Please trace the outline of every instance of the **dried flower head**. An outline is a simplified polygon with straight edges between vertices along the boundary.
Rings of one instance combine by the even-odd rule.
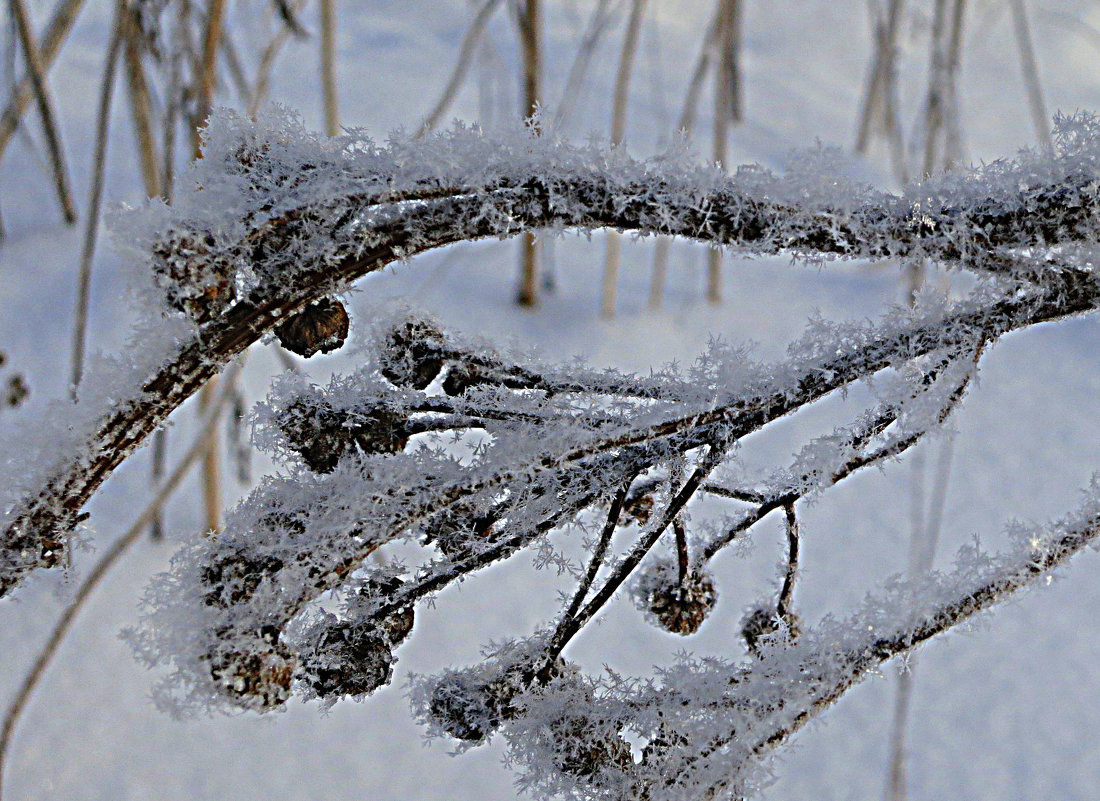
[[[410,435],[405,415],[383,406],[367,411],[351,412],[335,408],[325,401],[315,402],[293,402],[278,412],[277,425],[286,437],[288,446],[300,455],[307,466],[316,473],[331,473],[345,454],[358,450],[364,454],[395,453],[404,448]]]
[[[301,663],[297,677],[306,683],[320,698],[333,699],[345,696],[361,696],[371,693],[390,681],[395,660],[389,643],[376,627],[365,621],[336,620],[334,616],[328,616],[325,621],[314,629],[309,646],[300,652]]]
[[[349,331],[349,318],[345,307],[339,300],[330,297],[321,299],[309,305],[275,328],[275,333],[282,345],[289,350],[306,358],[311,357],[319,352],[326,353],[339,349],[344,343]]]
[[[410,318],[393,328],[383,337],[379,355],[381,372],[389,381],[398,386],[423,389],[431,383],[442,369],[444,362],[440,355],[444,342],[444,335],[432,321],[422,318]]]
[[[218,649],[204,656],[210,663],[210,676],[226,696],[233,698],[236,705],[245,708],[260,711],[281,707],[289,698],[296,660],[290,650],[278,642],[278,635],[267,631],[256,631],[255,642],[237,643],[242,647],[234,648],[229,646]]]
[[[229,259],[215,252],[216,240],[212,234],[172,231],[153,248],[153,267],[159,285],[164,289],[167,302],[172,307],[187,314],[200,323],[207,322],[225,311],[235,301],[235,288],[233,284],[234,267]]]
[[[802,632],[799,617],[789,610],[782,616],[774,606],[761,605],[751,609],[743,619],[741,633],[750,652],[758,658],[763,656],[764,649],[768,645],[796,641]]]
[[[588,717],[577,715],[567,715],[550,723],[556,760],[561,771],[581,778],[591,778],[610,768],[629,768],[634,764],[630,746],[612,726],[594,726]]]
[[[645,613],[649,620],[666,631],[684,636],[695,633],[717,603],[718,594],[716,585],[710,572],[700,566],[690,570],[681,583],[677,565],[670,561],[659,561],[644,571],[635,583],[632,593],[636,606]]]

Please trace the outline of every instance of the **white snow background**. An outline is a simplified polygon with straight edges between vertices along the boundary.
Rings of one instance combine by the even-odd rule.
[[[89,603],[22,719],[6,770],[5,799],[27,799],[338,799],[493,801],[517,797],[495,744],[452,758],[444,740],[425,747],[402,694],[406,675],[476,662],[487,639],[523,635],[552,615],[566,579],[533,570],[525,553],[437,596],[435,608],[421,607],[392,684],[362,703],[340,702],[329,713],[296,701],[282,714],[176,721],[155,710],[148,694],[157,677],[138,665],[116,634],[138,619],[137,601],[148,579],[201,523],[193,481],[168,506],[169,541],[140,543]],[[794,266],[785,259],[726,260],[726,300],[713,308],[702,299],[706,250],[682,242],[673,246],[665,311],[646,311],[652,245],[626,242],[617,319],[599,319],[598,296],[604,249],[600,236],[556,240],[557,288],[535,312],[514,307],[517,244],[492,242],[452,247],[364,279],[351,298],[353,336],[366,330],[372,310],[397,302],[429,310],[456,330],[536,347],[553,360],[582,354],[593,364],[640,370],[697,355],[710,336],[757,343],[755,355],[777,359],[814,311],[829,320],[872,318],[903,297],[898,269],[857,263]],[[1093,799],[1100,784],[1100,707],[1094,688],[1100,676],[1100,559],[1091,551],[1077,557],[1052,586],[1025,594],[967,630],[940,637],[921,652],[910,730],[910,799]],[[994,552],[1010,519],[1042,522],[1072,508],[1100,461],[1100,329],[1095,316],[1008,335],[983,357],[979,381],[954,419],[958,432],[938,559],[942,565],[975,534]],[[858,0],[755,0],[744,3],[746,120],[731,136],[731,162],[781,167],[792,149],[832,143],[850,150],[871,42],[866,4]],[[32,387],[27,409],[0,414],[0,427],[20,427],[47,398],[65,395],[79,234],[58,222],[33,111],[0,165],[0,197],[8,239],[0,249],[0,347]],[[462,1],[339,0],[339,69],[342,121],[382,139],[394,128],[414,129],[432,106],[448,75],[470,14]],[[845,611],[907,562],[911,471],[905,462],[853,477],[802,510],[803,568],[795,603],[807,623]],[[716,560],[722,600],[699,634],[686,640],[656,631],[622,598],[568,652],[586,668],[645,675],[683,649],[735,658],[742,653],[737,624],[745,607],[775,592],[782,539],[780,519],[771,518],[754,528],[752,553]],[[891,662],[881,679],[867,680],[798,736],[775,765],[777,780],[760,799],[871,799],[883,795],[896,668]],[[91,505],[89,550],[78,551],[71,575],[41,575],[0,603],[0,703],[7,703],[81,575],[149,498],[147,450],[125,464]],[[967,155],[973,162],[1011,154],[1034,139],[1005,1],[971,2],[960,89]],[[633,155],[650,155],[670,130],[713,3],[702,0],[651,0],[632,89],[627,141]],[[1100,110],[1100,6],[1076,0],[1028,3],[1050,111]],[[87,196],[94,104],[112,2],[97,0],[87,7],[51,74],[81,210]],[[104,245],[96,262],[90,345],[108,354],[119,350],[131,319],[116,257]],[[277,68],[272,98],[299,110],[311,128],[322,126],[315,37],[290,43]],[[624,12],[603,44],[566,135],[577,140],[609,131],[611,90]],[[747,465],[784,464],[806,437],[830,430],[843,403],[833,400],[746,443],[740,454]],[[546,8],[546,97],[555,104],[592,2],[575,0]],[[908,133],[919,110],[927,59],[928,2],[913,2],[902,55],[902,114]],[[140,202],[139,174],[122,91],[116,97],[108,176],[108,202]],[[246,372],[250,400],[260,400],[278,366],[261,347]],[[890,187],[882,145],[850,167],[854,176]],[[503,66],[516,63],[514,35],[503,10],[489,28]],[[516,114],[519,77],[507,71],[495,76],[497,107]],[[471,122],[479,116],[476,68],[452,115]],[[351,353],[310,361],[315,380],[355,367]],[[171,440],[176,453],[187,446],[194,410],[175,415]],[[253,0],[237,9],[236,25],[258,24],[268,4]],[[38,1],[31,6],[39,30],[49,5]],[[921,445],[926,459],[936,459],[938,440]],[[710,128],[706,99],[698,130]],[[316,31],[312,5],[303,19]]]

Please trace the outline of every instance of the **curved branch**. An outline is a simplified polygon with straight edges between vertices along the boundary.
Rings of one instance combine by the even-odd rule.
[[[0,539],[0,596],[7,594],[33,570],[61,563],[68,533],[80,520],[83,506],[118,465],[181,404],[227,364],[287,316],[391,262],[460,241],[509,236],[543,227],[600,228],[680,235],[763,254],[786,252],[853,258],[918,255],[944,260],[981,257],[976,263],[1003,271],[999,250],[1092,239],[1100,202],[1086,175],[1020,191],[1019,197],[948,198],[937,211],[910,207],[899,197],[881,194],[844,214],[772,200],[757,182],[746,188],[735,179],[693,191],[682,177],[617,178],[607,170],[590,167],[514,176],[505,174],[482,185],[441,187],[356,194],[297,210],[256,227],[229,256],[254,262],[257,253],[288,257],[296,240],[330,230],[329,257],[295,265],[293,275],[256,265],[260,286],[216,316],[201,322],[194,333],[140,388],[104,415],[79,453],[67,454],[36,494],[23,498],[7,516]],[[812,396],[887,364],[891,359],[949,345],[951,336],[973,336],[976,329],[991,338],[1020,327],[1094,309],[1100,290],[1091,273],[1052,267],[1040,275],[1042,290],[1012,294],[988,306],[899,332],[889,341],[854,346],[829,364],[847,378],[839,383],[821,373],[804,376],[798,395]],[[786,397],[759,399],[760,406],[740,420],[744,425],[791,410]],[[714,424],[726,424],[731,408],[714,413]],[[388,185],[383,174],[369,183]]]

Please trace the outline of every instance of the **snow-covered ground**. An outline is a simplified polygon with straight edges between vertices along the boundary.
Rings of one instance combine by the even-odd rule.
[[[516,797],[497,743],[451,758],[447,741],[423,746],[402,691],[408,674],[473,663],[488,639],[522,635],[552,615],[565,579],[532,569],[525,555],[443,593],[419,617],[392,684],[361,704],[342,702],[326,713],[296,701],[282,714],[176,721],[157,711],[148,696],[157,677],[138,665],[116,634],[137,621],[141,589],[200,523],[196,486],[186,485],[169,506],[170,541],[142,543],[130,553],[85,610],[22,719],[6,770],[6,799],[342,799],[491,801]],[[566,237],[555,242],[556,288],[534,312],[514,306],[516,243],[478,243],[443,249],[368,278],[351,297],[353,336],[377,310],[399,302],[428,310],[457,330],[537,348],[554,360],[582,354],[593,364],[640,370],[699,354],[710,336],[755,343],[758,357],[779,358],[813,312],[831,320],[872,318],[903,297],[898,269],[861,264],[793,265],[784,259],[727,260],[725,302],[713,308],[702,299],[706,254],[697,245],[674,244],[664,311],[646,311],[651,245],[626,242],[617,318],[598,317],[603,238]],[[1091,551],[1076,558],[1061,580],[998,609],[977,626],[939,638],[921,652],[910,732],[910,799],[1092,799],[1100,783],[1099,708],[1092,691],[1100,663],[1098,558]],[[996,551],[1010,519],[1045,521],[1073,507],[1100,460],[1100,328],[1094,316],[1007,336],[984,356],[980,378],[959,414],[938,564],[975,535]],[[822,142],[850,149],[870,43],[865,2],[776,0],[745,4],[746,120],[731,139],[731,160],[781,168],[790,150]],[[21,411],[0,413],[0,430],[26,425],[47,398],[64,396],[79,236],[60,224],[37,143],[16,140],[0,166],[0,197],[8,238],[0,250],[0,347],[32,386],[32,401]],[[395,128],[415,128],[444,85],[469,17],[467,4],[388,0],[340,1],[339,75],[343,122],[381,139]],[[845,611],[907,562],[911,471],[907,461],[849,479],[803,511],[804,565],[796,603],[808,623]],[[649,628],[628,602],[618,602],[568,654],[587,668],[646,675],[684,649],[736,658],[741,652],[737,625],[745,607],[774,591],[782,534],[779,519],[758,525],[751,553],[717,560],[722,601],[698,635],[686,641]],[[801,734],[774,765],[777,780],[760,798],[868,799],[883,793],[896,669],[891,663],[884,679],[868,680]],[[965,145],[972,161],[1008,156],[1034,140],[1006,1],[971,2],[961,87]],[[712,4],[709,0],[651,0],[632,93],[627,147],[638,156],[651,154],[669,134]],[[1082,1],[1028,3],[1049,109],[1100,109],[1100,8]],[[102,0],[86,9],[52,74],[79,200],[86,197],[96,87],[111,4]],[[0,701],[5,704],[95,552],[84,550],[70,576],[43,575],[0,604]],[[89,545],[99,551],[124,530],[147,496],[147,452],[123,467],[91,505]],[[92,347],[116,353],[135,314],[122,290],[124,268],[103,248],[93,287]],[[301,111],[311,128],[321,125],[314,38],[290,43],[277,68],[272,97]],[[546,9],[547,104],[556,103],[592,2],[571,0]],[[606,135],[621,20],[597,57],[565,136]],[[748,466],[784,462],[809,434],[830,427],[840,400],[746,442],[741,455]],[[924,81],[930,2],[913,2],[901,59],[903,121],[913,127]],[[138,203],[141,192],[125,104],[117,101],[108,175],[110,201]],[[261,399],[278,364],[261,348],[247,367],[249,400]],[[502,65],[515,64],[517,50],[505,10],[489,26]],[[883,145],[851,168],[856,177],[890,186]],[[497,73],[491,88],[497,108],[515,109],[519,88],[515,75]],[[354,366],[354,347],[313,361],[318,380]],[[474,83],[459,96],[453,115],[471,121],[480,113]],[[172,428],[174,448],[184,448],[194,412],[184,408]],[[941,440],[921,445],[926,462],[939,458]],[[39,28],[48,4],[33,6]]]

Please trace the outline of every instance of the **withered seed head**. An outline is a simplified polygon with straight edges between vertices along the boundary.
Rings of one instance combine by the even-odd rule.
[[[414,608],[411,604],[392,613],[378,624],[378,631],[392,648],[401,644],[410,634],[415,621]],[[397,592],[405,583],[402,579],[396,576],[370,578],[365,586],[359,592],[360,597],[364,599],[382,598],[387,597]]]
[[[294,666],[294,658],[290,651],[276,640],[263,637],[263,646],[252,651],[229,650],[208,654],[211,676],[225,694],[235,699],[242,706],[258,709],[270,709],[282,706],[289,698]]]
[[[763,648],[766,641],[777,638],[777,642],[792,642],[798,639],[801,633],[800,619],[790,611],[782,618],[774,607],[766,606],[759,606],[749,611],[743,620],[741,633],[750,652],[758,658],[763,656]]]
[[[409,319],[390,330],[383,340],[380,352],[381,373],[395,385],[423,389],[434,380],[442,368],[444,360],[437,355],[445,336],[431,321],[420,319]]]
[[[312,687],[319,697],[361,696],[372,692],[388,683],[392,675],[395,660],[388,644],[373,626],[355,621],[340,621],[323,629],[309,653],[302,653],[299,677]]]
[[[660,562],[648,569],[636,586],[633,592],[635,605],[644,612],[651,621],[666,631],[684,636],[695,633],[717,603],[718,593],[713,577],[704,567],[698,567],[690,571],[682,585],[679,579],[679,573],[675,564],[668,562]]]
[[[319,352],[326,353],[339,349],[345,342],[349,329],[349,319],[346,309],[340,301],[334,298],[322,298],[302,310],[275,328],[275,333],[284,347],[301,356],[308,358]]]
[[[318,473],[331,473],[344,455],[358,449],[366,454],[395,453],[405,448],[410,435],[405,417],[383,406],[370,411],[354,415],[325,403],[314,405],[295,400],[279,413],[277,424],[287,439],[290,448],[300,455],[310,469]]]
[[[593,730],[589,719],[579,716],[567,716],[549,724],[555,738],[554,743],[558,764],[563,772],[583,778],[590,778],[608,768],[628,768],[634,765],[630,746],[619,733],[608,727],[606,731]]]
[[[668,584],[653,593],[650,598],[650,610],[666,631],[685,636],[696,633],[717,602],[717,590],[709,573],[698,572],[689,576],[683,585]]]

